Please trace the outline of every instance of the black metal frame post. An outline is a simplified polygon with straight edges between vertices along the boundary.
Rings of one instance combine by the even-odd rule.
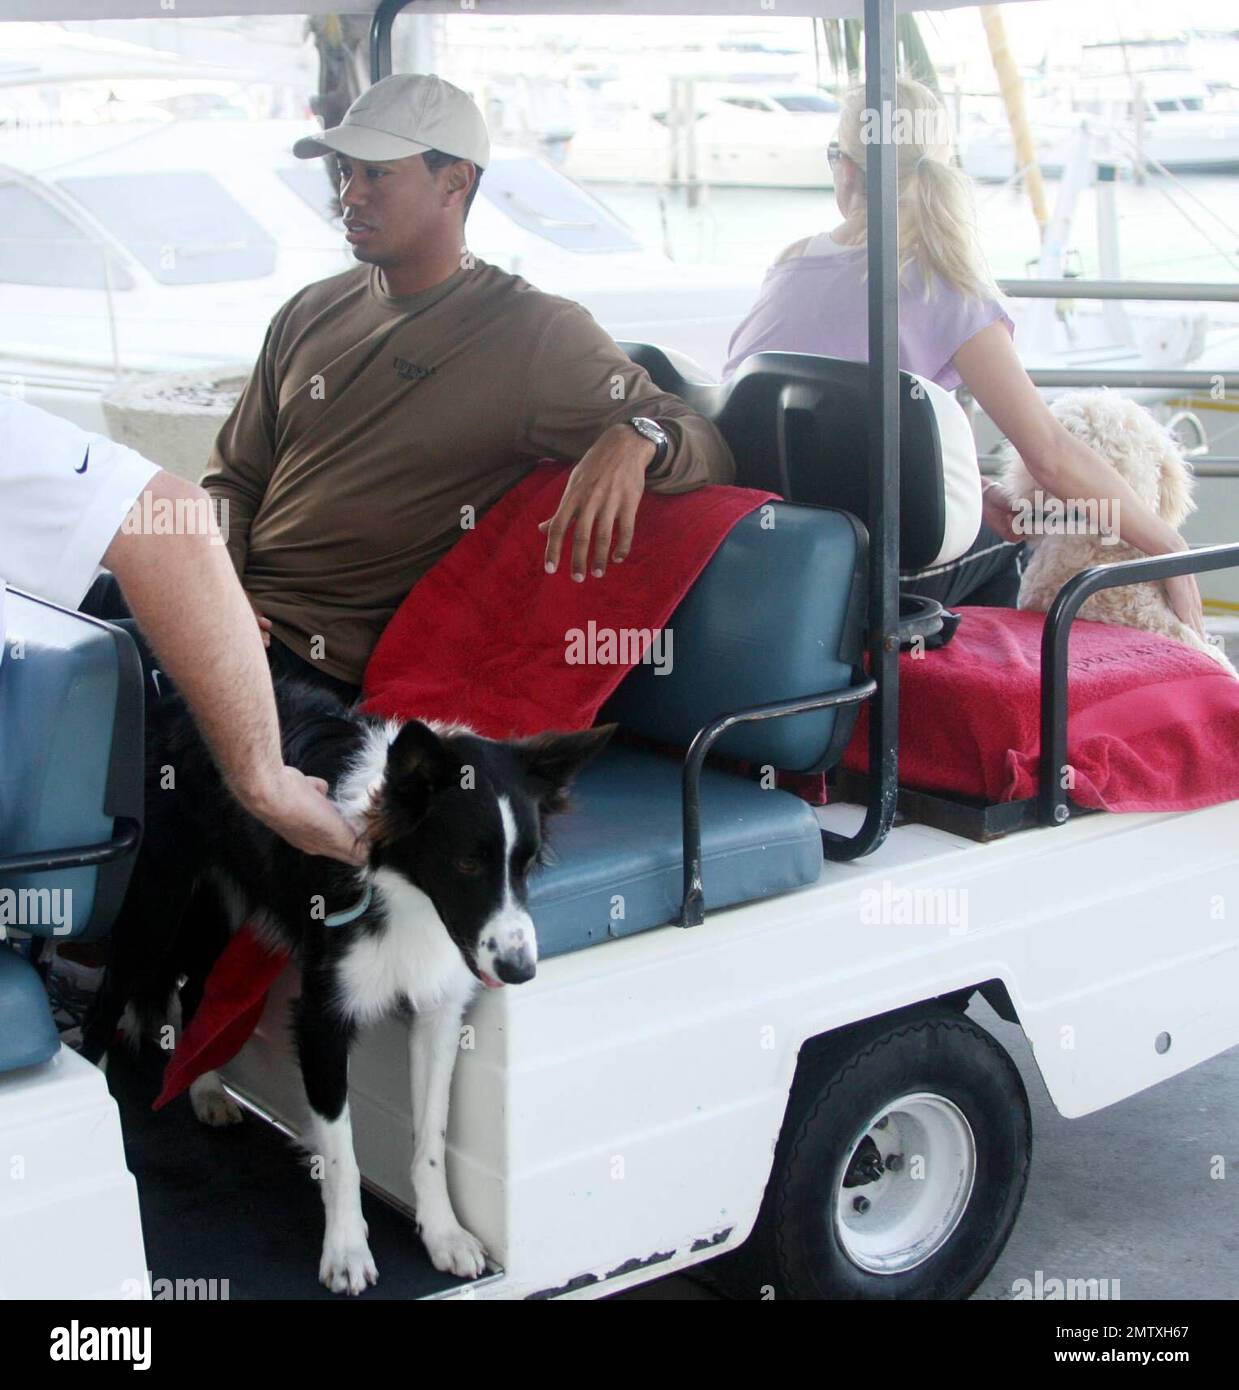
[[[898,151],[893,142],[896,68],[894,0],[864,0],[866,104],[878,116],[879,140],[868,145],[866,155],[869,358],[868,464],[870,509],[868,628],[869,673],[878,687],[870,708],[869,739],[870,796],[864,822],[854,837],[823,830],[823,853],[828,860],[850,860],[875,850],[885,839],[893,820],[897,798],[899,678],[898,594],[899,572],[899,443],[900,439],[898,349]]]
[[[1077,574],[1060,589],[1044,623],[1041,652],[1040,785],[1038,795],[1038,822],[1045,826],[1063,824],[1072,812],[1065,783],[1071,780],[1067,755],[1068,739],[1068,645],[1071,625],[1084,601],[1100,590],[1144,582],[1154,582],[1176,576],[1239,567],[1239,543],[1228,543],[1167,555],[1155,556],[1092,567]]]
[[[381,0],[373,15],[370,28],[369,40],[370,82],[375,83],[390,75],[392,70],[392,45],[391,40],[393,24],[398,14],[410,4],[412,0]]]

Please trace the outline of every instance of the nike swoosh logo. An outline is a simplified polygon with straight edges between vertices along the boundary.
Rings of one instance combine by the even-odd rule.
[[[89,446],[88,446],[81,465],[73,471],[78,474],[84,474],[87,470],[89,459]]]

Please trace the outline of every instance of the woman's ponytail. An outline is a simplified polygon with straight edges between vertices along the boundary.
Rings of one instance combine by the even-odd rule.
[[[982,252],[976,227],[970,178],[962,169],[926,154],[916,161],[907,194],[901,196],[901,250],[918,264],[927,283],[933,273],[960,292],[973,298],[990,299],[1000,295]]]
[[[985,300],[1001,296],[985,260],[976,228],[970,178],[951,162],[953,147],[947,111],[937,96],[922,84],[902,77],[897,83],[895,110],[891,114],[890,133],[897,158],[899,197],[899,244],[901,273],[912,263],[920,268],[928,296],[935,275],[960,293]],[[864,87],[850,90],[843,99],[838,138],[841,151],[863,170],[868,144],[889,133],[873,131],[872,113],[866,112]]]

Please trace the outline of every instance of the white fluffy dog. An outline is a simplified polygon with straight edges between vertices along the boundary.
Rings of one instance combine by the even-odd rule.
[[[1141,501],[1177,529],[1193,509],[1191,472],[1172,436],[1142,407],[1109,389],[1067,393],[1053,402],[1050,410],[1068,431],[1085,442],[1122,475]],[[1001,479],[1019,513],[1015,527],[1029,536],[1031,556],[1026,562],[1017,607],[1047,612],[1064,583],[1084,568],[1140,557],[1140,553],[1118,540],[1118,516],[1110,516],[1108,507],[1095,505],[1066,509],[1058,499],[1047,496],[1019,457],[1010,453]],[[1128,626],[1166,635],[1198,649],[1235,675],[1224,653],[1177,618],[1160,583],[1151,582],[1105,589],[1093,595],[1081,606],[1081,618]]]

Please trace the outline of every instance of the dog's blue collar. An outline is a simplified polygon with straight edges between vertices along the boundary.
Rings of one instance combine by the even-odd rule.
[[[328,927],[338,927],[346,925],[358,919],[369,908],[372,898],[372,885],[367,882],[363,895],[353,907],[327,915],[324,919],[324,925]]]

